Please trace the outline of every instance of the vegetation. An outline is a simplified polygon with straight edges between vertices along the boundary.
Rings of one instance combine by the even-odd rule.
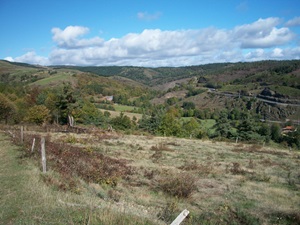
[[[12,213],[16,208],[15,203],[7,204],[8,198],[1,199],[1,206],[8,205],[0,219],[8,223],[47,223],[57,217],[54,223],[93,224],[151,224],[170,223],[184,207],[192,211],[188,224],[256,224],[299,224],[299,217],[297,205],[300,184],[298,171],[300,142],[299,116],[300,112],[299,86],[300,64],[298,60],[286,61],[267,61],[247,63],[226,63],[174,68],[108,67],[43,67],[0,61],[0,120],[3,130],[12,136],[15,145],[20,145],[19,159],[26,164],[15,165],[11,157],[8,173],[16,174],[42,186],[46,194],[34,188],[42,200],[29,200],[34,192],[26,191],[19,199],[33,206],[25,211],[21,216]],[[46,130],[47,156],[49,172],[42,174],[38,172],[40,157],[37,147],[31,151],[33,138],[40,140]],[[14,129],[20,125],[25,126],[25,140],[20,140],[19,130]],[[16,188],[30,190],[22,179]],[[39,213],[45,214],[45,208],[50,208],[50,213],[42,218]],[[278,199],[280,207],[274,208],[274,196]],[[62,198],[62,193],[67,193],[66,197],[58,205],[57,200]],[[22,173],[19,169],[26,165],[29,171]],[[129,210],[117,217],[122,207]],[[93,210],[100,207],[99,202],[104,205],[102,211]],[[73,207],[83,205],[79,211]],[[5,149],[1,149],[1,154],[6,155]],[[109,208],[108,217],[103,216]],[[35,174],[35,179],[26,172]],[[249,190],[257,190],[253,195]],[[64,214],[69,218],[59,217]]]
[[[3,222],[24,223],[69,223],[80,224],[89,222],[91,224],[168,224],[186,207],[190,212],[190,216],[184,221],[189,224],[214,224],[218,223],[231,224],[299,224],[298,194],[300,185],[298,166],[299,152],[258,145],[239,144],[167,137],[168,138],[130,135],[123,136],[113,132],[102,133],[94,129],[84,134],[51,133],[46,137],[47,165],[47,173],[39,173],[40,155],[37,145],[31,152],[32,139],[40,140],[43,130],[38,133],[35,128],[34,134],[30,131],[25,132],[23,143],[18,153],[8,147],[10,144],[7,139],[0,152],[7,157],[2,157],[5,174],[13,174],[21,177],[17,185],[13,180],[5,179],[4,185],[12,185],[17,192],[22,191],[22,195],[16,196],[16,201],[11,203],[11,198],[4,194],[0,204],[5,207],[1,218]],[[20,144],[20,135],[10,127],[6,127],[12,136],[15,144]],[[14,214],[14,207],[21,207],[22,213]],[[3,194],[7,190],[1,186],[0,190]],[[16,161],[16,153],[21,161]],[[6,154],[9,148],[10,154]],[[30,197],[34,194],[35,198]]]

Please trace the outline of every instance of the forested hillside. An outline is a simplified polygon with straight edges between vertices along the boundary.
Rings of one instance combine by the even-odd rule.
[[[1,120],[6,123],[67,124],[69,115],[74,117],[76,124],[97,126],[105,128],[110,127],[127,132],[146,132],[151,134],[171,136],[220,139],[269,142],[270,140],[292,146],[300,147],[298,126],[300,117],[300,60],[290,61],[265,61],[246,63],[223,63],[183,67],[165,68],[121,67],[85,67],[55,66],[45,67],[4,61],[0,61],[0,88]],[[293,127],[292,131],[283,135],[282,130],[287,124]],[[127,112],[134,113],[133,116],[127,116]]]

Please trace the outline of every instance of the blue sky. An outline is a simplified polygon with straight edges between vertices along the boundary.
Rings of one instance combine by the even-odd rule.
[[[178,66],[195,65],[218,62],[230,62],[267,60],[300,59],[300,0],[294,0],[206,0],[112,0],[108,1],[98,0],[54,0],[50,1],[42,0],[0,0],[0,59],[44,65],[129,65],[154,67],[161,66]]]

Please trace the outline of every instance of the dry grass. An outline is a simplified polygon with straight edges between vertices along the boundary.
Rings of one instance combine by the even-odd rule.
[[[81,154],[93,156],[102,155],[111,162],[123,162],[125,167],[120,171],[126,172],[118,176],[116,185],[110,185],[106,182],[97,183],[92,180],[87,180],[80,176],[75,179],[76,187],[79,191],[69,191],[67,182],[63,183],[58,175],[50,174],[45,183],[58,189],[61,185],[70,196],[78,196],[76,203],[82,204],[90,198],[112,208],[114,210],[124,210],[128,213],[155,220],[159,219],[169,221],[186,207],[191,213],[191,217],[187,220],[191,224],[205,223],[210,224],[295,224],[299,223],[300,199],[300,173],[299,169],[300,161],[300,152],[294,152],[255,145],[238,144],[185,139],[168,138],[148,136],[120,135],[114,134],[110,139],[108,134],[104,139],[102,132],[92,134],[84,134],[78,135],[72,134],[56,133],[49,136],[52,142],[56,142],[71,146],[78,151],[77,156]],[[92,171],[85,168],[92,166],[93,162],[85,161],[85,167],[79,167],[88,174]],[[50,166],[49,171],[56,170]],[[109,166],[106,171],[111,171]],[[127,172],[125,168],[131,168]]]

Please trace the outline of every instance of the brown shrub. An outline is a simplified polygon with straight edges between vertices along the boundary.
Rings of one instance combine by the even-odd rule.
[[[174,151],[174,150],[169,148],[166,144],[162,143],[159,144],[151,147],[150,149],[154,151]]]
[[[165,193],[175,197],[182,198],[186,198],[190,196],[196,189],[196,178],[190,174],[188,173],[179,173],[167,172],[163,174],[160,177],[157,182],[156,188],[163,191]]]
[[[133,169],[127,165],[127,160],[116,159],[106,156],[96,151],[90,151],[83,148],[64,143],[56,143],[51,141],[50,136],[45,137],[46,148],[47,168],[52,169],[60,173],[64,180],[68,180],[72,177],[79,177],[87,182],[100,183],[105,183],[112,186],[116,186],[119,180],[133,174]],[[40,144],[41,136],[35,135],[26,135],[23,144],[22,153],[22,157],[30,157],[40,162],[40,151],[36,150],[31,154],[32,139],[36,137],[36,148],[40,150]],[[19,141],[17,138],[15,141]],[[61,189],[65,189],[63,186]],[[47,180],[51,183],[52,181]]]
[[[241,168],[240,163],[234,162],[233,161],[232,166],[230,169],[230,172],[235,175],[241,175],[245,174],[246,171]]]
[[[199,175],[203,175],[206,176],[210,174],[213,170],[213,165],[208,163],[209,164],[198,164],[195,159],[194,161],[185,161],[184,165],[177,168],[187,171],[196,171]]]

